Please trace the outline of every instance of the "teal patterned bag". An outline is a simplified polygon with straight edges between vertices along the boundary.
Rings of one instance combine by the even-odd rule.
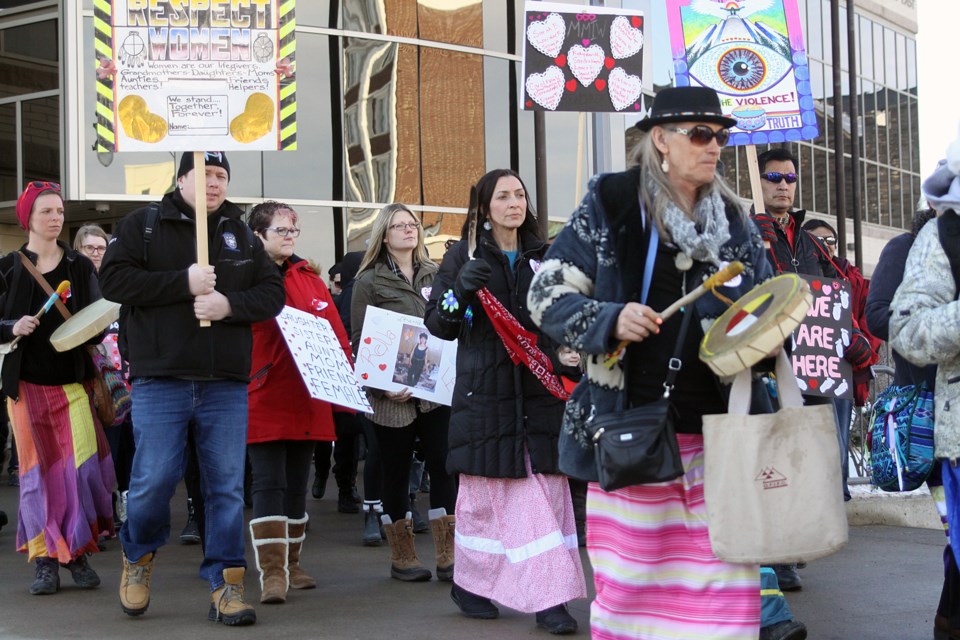
[[[911,491],[921,486],[930,474],[934,463],[934,394],[923,385],[888,386],[876,399],[873,413],[870,445],[872,477],[873,484],[885,491],[896,492]]]

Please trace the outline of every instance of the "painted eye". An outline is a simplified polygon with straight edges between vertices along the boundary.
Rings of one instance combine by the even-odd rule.
[[[720,93],[746,95],[757,93],[770,89],[782,80],[790,70],[790,61],[777,51],[764,45],[752,43],[748,46],[739,43],[735,46],[719,46],[709,49],[690,66],[690,74],[702,84],[714,89]]]

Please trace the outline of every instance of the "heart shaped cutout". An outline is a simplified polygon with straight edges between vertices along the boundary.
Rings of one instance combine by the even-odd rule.
[[[387,365],[385,364],[379,364],[378,367],[381,371],[385,371],[387,367]]]
[[[610,39],[611,53],[615,59],[622,59],[630,57],[639,52],[643,45],[643,32],[638,29],[633,27],[630,21],[624,16],[619,16],[613,21],[610,31]]]
[[[564,67],[567,62],[567,58],[566,54],[561,54],[554,59],[555,64],[560,67]]]
[[[365,373],[361,373],[361,377],[363,380],[367,380],[369,377],[368,373],[364,372]]]
[[[567,53],[567,57],[570,69],[576,79],[585,87],[593,83],[603,68],[605,57],[603,48],[596,44],[586,48],[574,44]]]
[[[615,60],[614,59],[610,57],[606,57],[604,61],[604,65],[608,70],[613,68],[615,64]]]
[[[561,51],[566,33],[566,27],[563,18],[557,13],[550,13],[545,20],[531,22],[526,29],[527,40],[535,49],[549,58],[555,58]]]
[[[572,93],[576,91],[577,87],[577,83],[575,79],[570,79],[572,80],[568,80],[565,84],[565,88]]]
[[[632,26],[636,28],[640,28],[643,24],[643,20],[642,17],[638,16],[632,16],[631,18],[631,22]]]
[[[371,337],[366,337],[368,338],[364,338],[363,342],[368,345],[372,343],[372,341]]]
[[[601,79],[595,81],[594,85],[597,90],[602,92],[606,89],[607,83],[605,80]]]
[[[559,67],[551,66],[542,73],[535,73],[528,76],[525,82],[525,88],[527,96],[544,108],[550,110],[556,109],[563,95],[564,83],[564,76]]]
[[[641,78],[636,75],[629,74],[620,67],[616,67],[611,72],[608,79],[609,93],[612,104],[617,111],[621,111],[635,103],[639,97],[642,91],[642,85]]]

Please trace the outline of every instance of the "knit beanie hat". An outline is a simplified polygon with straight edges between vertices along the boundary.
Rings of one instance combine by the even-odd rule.
[[[25,230],[28,230],[29,220],[35,201],[41,194],[52,191],[61,194],[61,188],[58,183],[42,181],[30,181],[16,202],[16,215],[21,227]]]
[[[230,177],[230,166],[224,152],[204,152],[205,164],[208,165],[220,166],[226,170],[228,177],[228,182]],[[194,156],[193,152],[183,152],[177,174],[178,179],[194,169]]]

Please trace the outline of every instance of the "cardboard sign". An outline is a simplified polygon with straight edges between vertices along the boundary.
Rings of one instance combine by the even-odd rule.
[[[457,341],[445,341],[431,335],[424,326],[423,319],[369,306],[366,313],[360,343],[357,349],[355,371],[357,379],[364,386],[389,391],[410,390],[415,397],[446,405],[451,405],[456,371]]]
[[[720,2],[709,0],[667,0],[667,12],[676,86],[706,86],[718,91],[724,113],[739,122],[732,130],[730,145],[764,144],[815,138],[819,135],[797,0],[770,0],[762,2],[731,0]]]
[[[367,412],[372,411],[366,395],[356,382],[352,367],[331,325],[327,320],[285,305],[276,320],[311,397],[349,408]]]
[[[792,364],[800,389],[804,394],[835,398],[853,398],[852,367],[843,357],[844,350],[850,344],[852,325],[852,301],[848,285],[845,281],[802,275],[809,282],[814,299],[805,319],[793,336]]]
[[[642,109],[642,92],[644,37],[644,18],[642,12],[591,6],[568,5],[545,2],[526,2],[525,9],[521,108],[529,110],[594,112],[625,112],[639,114]]]
[[[107,0],[98,3],[94,13],[97,85],[98,151],[292,150],[296,148],[296,110],[294,0]]]

